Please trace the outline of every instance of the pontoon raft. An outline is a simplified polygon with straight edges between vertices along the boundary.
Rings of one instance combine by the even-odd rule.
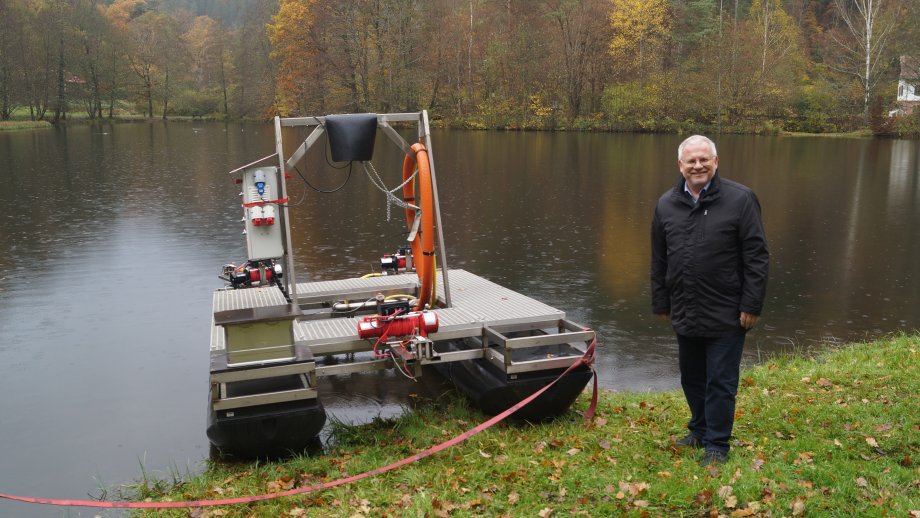
[[[248,258],[242,265],[225,265],[223,275],[230,285],[214,292],[211,340],[210,393],[208,437],[220,451],[247,457],[278,456],[303,450],[315,441],[326,420],[316,378],[395,368],[411,379],[433,367],[449,378],[484,411],[495,415],[549,383],[581,357],[595,333],[566,319],[564,312],[466,271],[447,268],[427,112],[397,114],[371,114],[275,119],[276,153],[230,173],[240,176]],[[411,245],[381,259],[380,274],[332,281],[297,283],[294,273],[285,175],[324,134],[334,160],[364,163],[371,160],[378,130],[406,153],[399,189]],[[555,417],[570,407],[592,376],[591,370],[583,365],[514,415],[518,419],[537,420]],[[313,130],[287,161],[283,158],[282,127],[305,126]],[[419,143],[408,145],[391,124],[413,124],[418,130]],[[277,159],[278,166],[255,167],[267,159]]]

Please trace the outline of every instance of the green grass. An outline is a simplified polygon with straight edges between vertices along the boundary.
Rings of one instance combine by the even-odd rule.
[[[453,448],[397,470],[337,488],[247,505],[206,508],[194,516],[624,516],[910,516],[920,508],[920,372],[920,336],[902,335],[886,340],[846,346],[811,357],[775,357],[742,374],[732,454],[725,466],[704,468],[695,462],[699,452],[674,450],[673,440],[683,435],[688,413],[681,393],[602,393],[595,422],[586,427],[581,416],[590,399],[586,393],[564,417],[547,424],[500,424]],[[361,473],[396,461],[455,436],[486,419],[456,396],[434,401],[402,417],[350,428],[337,423],[337,445],[323,455],[296,457],[285,462],[239,464],[212,462],[203,474],[175,484],[152,483],[148,473],[134,489],[134,498],[185,500],[246,496],[311,485]],[[186,511],[162,511],[156,516],[189,516]]]
[[[51,128],[52,126],[49,122],[45,121],[14,120],[15,121],[0,121],[0,131],[27,130],[47,128]]]
[[[782,131],[779,135],[790,137],[821,137],[844,138],[873,138],[874,136],[871,130],[866,129],[853,130],[855,131],[845,132],[811,133],[803,132]]]

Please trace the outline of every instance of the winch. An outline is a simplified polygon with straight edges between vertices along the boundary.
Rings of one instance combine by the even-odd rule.
[[[429,333],[437,332],[439,325],[437,314],[431,311],[418,312],[414,311],[404,314],[396,314],[388,316],[367,316],[361,319],[358,324],[358,336],[362,339],[366,339],[385,336],[390,337],[401,337],[413,335],[419,335],[425,337]]]
[[[358,337],[364,339],[377,338],[373,348],[376,357],[389,357],[400,371],[409,378],[414,380],[420,373],[420,366],[416,361],[420,359],[432,360],[438,357],[433,346],[433,341],[426,335],[436,332],[439,327],[438,315],[431,311],[424,311],[386,316],[378,315],[364,317],[358,324]],[[379,352],[380,345],[384,345],[391,352],[387,353]],[[415,373],[408,371],[411,363],[414,367]]]
[[[234,263],[223,265],[221,278],[229,282],[233,288],[243,288],[261,286],[271,284],[276,284],[283,276],[282,265],[272,260],[262,260],[260,261],[249,261],[239,266]]]
[[[393,274],[408,271],[413,269],[412,260],[411,249],[407,247],[402,247],[394,254],[384,254],[380,262],[382,270],[384,274]]]

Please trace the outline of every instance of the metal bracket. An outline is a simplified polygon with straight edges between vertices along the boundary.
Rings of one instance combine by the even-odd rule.
[[[290,170],[298,162],[303,158],[309,149],[322,135],[325,131],[323,125],[317,125],[314,129],[303,142],[294,152],[285,164],[286,170]]]

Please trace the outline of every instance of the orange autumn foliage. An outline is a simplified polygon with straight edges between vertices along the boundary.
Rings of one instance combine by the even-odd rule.
[[[316,0],[281,0],[278,13],[272,17],[272,22],[267,26],[268,34],[273,50],[271,55],[277,66],[277,92],[275,102],[275,113],[286,115],[302,111],[308,99],[317,92],[316,67],[317,50],[309,35],[316,18],[315,11]]]

